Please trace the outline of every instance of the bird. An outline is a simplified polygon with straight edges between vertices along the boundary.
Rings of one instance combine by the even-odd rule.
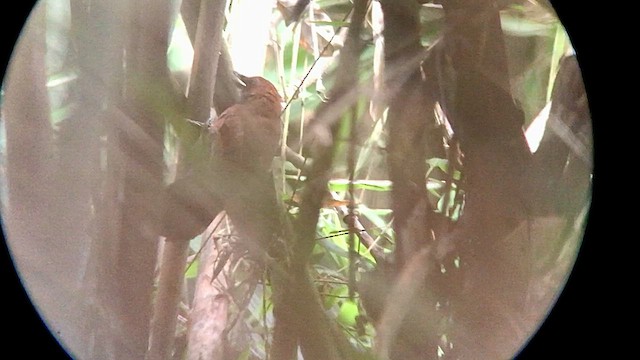
[[[208,131],[212,141],[212,157],[215,161],[213,178],[215,185],[215,190],[236,231],[244,241],[242,243],[249,252],[259,256],[267,252],[279,230],[279,214],[273,178],[271,171],[273,159],[278,153],[282,131],[280,117],[282,110],[282,98],[272,83],[262,77],[249,77],[237,74],[238,78],[244,86],[241,91],[240,102],[228,108],[208,126]]]
[[[274,234],[278,232],[279,222],[276,197],[271,169],[273,158],[278,154],[282,130],[281,126],[282,98],[273,84],[266,79],[258,76],[250,77],[236,73],[238,84],[241,88],[240,102],[231,106],[205,125],[204,135],[210,150],[196,168],[191,170],[186,177],[179,179],[169,186],[167,193],[168,199],[164,219],[163,234],[167,239],[188,240],[202,233],[219,211],[225,210],[241,238],[246,238],[247,248],[255,252],[264,252]]]
[[[232,106],[227,109],[209,124],[208,129],[212,139],[214,156],[219,160],[223,160],[234,166],[258,173],[270,171],[272,159],[277,153],[282,132],[281,128],[280,115],[282,111],[282,99],[274,85],[263,77],[249,77],[235,73],[243,86],[239,103]]]

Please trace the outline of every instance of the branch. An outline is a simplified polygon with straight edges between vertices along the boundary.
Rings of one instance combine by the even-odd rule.
[[[114,112],[107,125],[110,150],[106,153],[109,170],[122,174],[121,178],[114,181],[110,186],[117,186],[121,199],[117,205],[120,211],[117,217],[118,224],[123,224],[115,235],[118,242],[113,246],[118,252],[117,263],[111,264],[116,270],[115,282],[119,284],[119,302],[121,309],[119,316],[125,341],[135,343],[135,348],[120,347],[114,357],[143,358],[147,354],[152,306],[151,302],[157,255],[159,231],[155,225],[161,222],[163,181],[164,160],[163,155],[165,121],[178,113],[179,99],[172,85],[166,57],[168,47],[173,8],[169,2],[153,2],[147,6],[137,3],[127,9],[123,6],[119,7],[119,15],[129,19],[127,30],[126,48],[114,50],[121,54],[125,50],[124,98],[120,105],[126,113],[119,116]]]
[[[207,194],[193,176],[184,176],[185,166],[178,168],[178,180],[165,190],[165,215],[163,221],[163,233],[167,237],[159,270],[158,289],[155,300],[149,349],[147,360],[163,360],[168,358],[173,351],[180,290],[182,286],[190,239],[202,230],[203,225],[209,222],[213,207],[219,202]],[[225,0],[212,1],[201,0],[197,30],[195,35],[193,63],[187,101],[187,114],[196,121],[204,123],[209,119],[216,79],[220,47],[222,42],[222,28],[224,21]],[[200,130],[187,127],[186,131],[197,132]],[[180,143],[183,149],[192,144]],[[197,152],[202,148],[197,147],[190,150]]]
[[[213,104],[217,114],[220,114],[229,107],[236,103],[240,100],[240,93],[237,85],[237,77],[234,73],[231,59],[227,44],[223,39],[221,44],[220,55],[218,65],[217,77],[214,90]]]
[[[501,27],[499,10],[495,0],[453,0],[444,3],[446,49],[456,75],[450,85],[455,95],[450,111],[453,129],[460,142],[460,146],[464,154],[463,169],[465,180],[465,204],[464,211],[452,236],[463,263],[464,290],[459,294],[450,294],[453,312],[458,324],[450,330],[460,357],[487,358],[505,358],[514,355],[506,344],[511,343],[516,335],[508,330],[515,318],[523,316],[528,284],[530,255],[529,238],[524,231],[511,239],[509,247],[502,244],[503,239],[521,224],[528,221],[528,209],[524,192],[525,172],[532,158],[522,130],[524,116],[513,100],[510,90],[507,56],[504,37]],[[513,265],[513,259],[519,259],[517,266]]]
[[[343,218],[345,218],[345,222],[353,227],[354,234],[358,236],[359,240],[368,248],[372,256],[375,260],[377,264],[381,264],[387,261],[385,258],[386,257],[383,250],[376,244],[376,240],[368,233],[364,226],[358,218],[357,214],[352,214],[347,206],[337,206],[336,208]]]
[[[436,319],[435,308],[430,306],[432,299],[425,299],[423,290],[430,268],[430,248],[425,247],[421,249],[410,258],[401,273],[393,283],[394,284],[386,297],[393,302],[385,306],[380,319],[376,327],[376,353],[381,360],[387,360],[393,353],[396,359],[399,354],[391,352],[396,347],[397,335],[406,324],[406,318],[411,314],[420,314],[420,311],[415,311],[418,307],[428,315],[420,317],[418,321],[422,322],[426,319]],[[425,337],[424,329],[419,329],[420,337]],[[402,341],[412,345],[405,337]],[[427,359],[431,358],[421,351],[423,356]],[[429,330],[434,330],[435,326],[431,325]],[[435,354],[435,348],[430,350]]]
[[[384,54],[385,68],[385,97],[389,105],[388,115],[389,137],[389,174],[394,185],[392,195],[392,206],[394,214],[394,226],[397,236],[396,241],[395,264],[399,270],[413,253],[433,239],[430,229],[434,222],[430,217],[433,212],[426,198],[425,181],[427,152],[436,157],[438,150],[434,142],[427,143],[428,129],[436,127],[434,112],[435,100],[425,93],[420,66],[410,60],[423,53],[420,37],[419,9],[417,2],[410,0],[403,1],[381,1],[385,27],[383,33],[385,40]],[[421,203],[426,203],[426,208],[422,216],[415,216],[417,206]],[[405,73],[409,76],[397,76]]]
[[[195,120],[204,123],[209,119],[216,79],[216,75],[218,68],[221,45],[223,41],[222,36],[224,21],[224,11],[227,0],[208,1],[202,0],[200,6],[197,29],[195,37],[194,48],[194,57],[188,95],[188,104],[190,117]]]
[[[186,360],[193,360],[205,359],[212,360],[224,360],[225,329],[228,321],[228,307],[230,303],[230,297],[219,290],[220,284],[214,283],[215,266],[218,253],[214,245],[214,241],[210,240],[205,243],[202,251],[192,308],[189,317],[188,342]],[[225,216],[225,212],[220,212],[209,226],[206,233],[213,234]],[[228,288],[227,284],[223,283],[221,287]]]
[[[304,157],[291,149],[287,145],[285,154],[286,156],[286,160],[292,163],[296,168],[300,170],[304,173],[311,171],[312,167],[312,160]]]
[[[584,85],[581,77],[579,65],[575,55],[563,59],[560,63],[552,93],[550,113],[543,136],[533,158],[533,164],[528,170],[528,186],[532,189],[529,193],[529,203],[535,215],[573,215],[580,211],[590,184],[590,177],[593,167],[590,115]]]
[[[284,300],[280,306],[291,313],[290,317],[277,319],[276,322],[285,320],[283,326],[292,327],[299,338],[302,351],[305,358],[314,359],[337,359],[354,357],[353,350],[345,337],[326,316],[319,296],[313,284],[307,269],[308,260],[315,243],[315,234],[319,211],[326,189],[329,170],[333,161],[333,145],[318,147],[317,155],[309,172],[308,184],[302,197],[300,216],[295,224],[295,239],[293,244],[292,267],[283,273],[281,268],[272,269],[276,275],[280,274],[284,277],[281,282],[290,284],[282,289],[274,281],[274,292]],[[367,0],[356,0],[354,4],[354,12],[345,46],[339,59],[337,81],[330,94],[329,101],[320,105],[318,109],[318,117],[322,117],[352,88],[357,86],[357,72],[362,44],[360,37],[367,8]],[[333,118],[328,121],[331,125],[331,132],[335,134],[338,129],[338,118]],[[279,339],[274,338],[274,343]]]
[[[348,35],[337,66],[336,82],[329,95],[329,100],[320,104],[317,110],[315,118],[311,120],[309,127],[319,132],[329,132],[332,140],[337,133],[341,113],[335,111],[336,107],[342,107],[343,98],[350,97],[350,90],[358,87],[357,69],[359,68],[359,58],[363,44],[360,36],[364,19],[366,13],[367,1],[361,0],[354,3],[354,14],[350,24]],[[328,179],[328,173],[333,160],[333,153],[332,144],[319,140],[320,144],[315,144],[317,154],[310,170],[308,184],[303,196],[302,206],[298,224],[298,239],[297,244],[299,248],[295,253],[297,261],[302,264],[306,264],[313,247],[313,242],[318,216]]]
[[[158,288],[154,304],[150,331],[149,348],[146,359],[149,360],[162,360],[170,358],[174,346],[179,302],[189,246],[187,241],[165,241],[159,268],[158,283]]]
[[[233,73],[233,68],[227,44],[222,38],[219,48],[220,54],[218,61],[218,65],[215,84],[213,92],[213,105],[217,114],[221,113],[227,108],[239,101],[240,94],[235,82],[236,77]],[[190,39],[195,49],[196,37],[196,33],[198,26],[198,21],[200,10],[200,0],[182,0],[181,13]]]

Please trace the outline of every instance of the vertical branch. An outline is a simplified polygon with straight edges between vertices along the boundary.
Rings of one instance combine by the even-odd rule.
[[[357,103],[352,106],[351,114],[349,118],[349,144],[347,156],[347,164],[349,175],[348,192],[349,196],[348,211],[348,250],[349,268],[348,272],[349,296],[351,300],[355,296],[356,264],[356,256],[357,254],[355,246],[355,223],[356,219],[355,214],[356,207],[354,179],[355,181],[356,157],[357,125]]]
[[[410,60],[421,53],[419,12],[418,4],[412,1],[390,2],[381,0],[381,5],[384,16],[384,28],[383,32],[385,44],[384,52],[385,70],[385,97],[389,105],[388,121],[389,133],[389,173],[394,186],[392,196],[392,206],[394,213],[394,226],[397,235],[395,256],[397,269],[401,269],[410,256],[419,248],[426,245],[433,236],[427,227],[433,224],[423,223],[432,213],[426,198],[425,178],[427,149],[436,149],[437,144],[428,143],[427,132],[430,126],[435,126],[435,118],[433,114],[434,100],[427,94],[423,92],[423,77],[419,65]]]
[[[118,193],[121,199],[116,237],[118,250],[115,277],[120,288],[118,299],[119,317],[126,346],[117,349],[116,358],[144,358],[148,347],[150,321],[152,313],[151,302],[157,250],[158,228],[156,224],[160,223],[162,214],[160,205],[164,167],[163,150],[165,121],[178,112],[178,102],[170,81],[166,58],[172,19],[173,5],[169,2],[147,4],[135,3],[128,10],[128,35],[126,47],[124,97],[120,106],[124,112],[114,109],[112,118],[108,126],[108,137],[110,145],[114,146],[110,162],[112,167],[118,167],[121,175]]]
[[[454,1],[443,3],[445,11],[445,40],[456,76],[452,86],[456,97],[450,110],[452,125],[464,154],[463,169],[466,181],[465,192],[465,207],[454,236],[458,245],[464,267],[465,289],[454,302],[453,310],[464,330],[458,327],[453,341],[463,357],[502,358],[511,356],[523,339],[518,338],[513,326],[520,323],[528,282],[528,237],[523,232],[513,232],[520,223],[526,220],[528,210],[523,192],[524,171],[529,163],[530,155],[522,130],[524,115],[512,99],[504,40],[496,0]]]
[[[32,11],[16,45],[4,79],[0,126],[6,138],[1,147],[2,223],[6,241],[23,284],[49,330],[63,339],[65,348],[81,358],[91,357],[91,346],[85,340],[88,334],[95,335],[99,330],[85,327],[91,318],[99,317],[87,305],[94,300],[93,283],[86,281],[85,273],[91,234],[90,225],[91,218],[90,199],[98,174],[96,154],[98,139],[95,132],[96,122],[91,112],[82,112],[82,106],[69,84],[55,88],[48,88],[49,59],[63,60],[62,67],[69,69],[69,58],[63,59],[51,53],[46,41],[49,36],[68,36],[65,26],[48,26],[57,19],[56,13],[49,13],[46,2],[40,2]],[[58,109],[58,104],[50,102],[50,90],[67,96],[74,110],[53,126],[51,112]]]
[[[153,309],[150,327],[149,344],[145,359],[152,360],[164,360],[170,358],[174,349],[179,300],[184,278],[184,271],[188,254],[188,241],[181,239],[169,239],[162,248],[162,253],[158,263],[158,270],[157,289],[153,303]],[[166,21],[166,30],[173,29],[172,23],[176,16],[176,8],[172,6],[164,9],[164,18],[158,18],[157,21]],[[162,215],[160,222],[166,221],[166,210]],[[157,70],[165,66],[158,61]],[[166,201],[163,206],[171,206]],[[163,46],[166,39],[162,38]],[[166,87],[163,91],[170,91]],[[175,116],[167,118],[172,120]],[[171,35],[168,31],[167,36]],[[169,224],[163,224],[165,227]]]
[[[336,82],[329,95],[329,101],[322,103],[318,108],[315,117],[309,125],[310,130],[315,132],[316,138],[321,144],[314,144],[319,150],[309,175],[309,183],[303,197],[303,205],[298,223],[298,251],[295,251],[299,266],[306,264],[315,242],[310,240],[314,238],[319,211],[328,178],[327,173],[331,166],[333,159],[333,151],[330,146],[337,132],[338,121],[342,112],[337,110],[349,108],[349,105],[355,103],[356,99],[350,91],[358,86],[358,78],[359,58],[363,45],[360,37],[367,8],[367,1],[355,1],[354,10],[344,47],[341,52],[336,72]]]
[[[210,110],[214,92],[222,42],[222,32],[224,24],[224,12],[226,0],[207,1],[203,0],[200,4],[200,8],[198,18],[198,24],[195,37],[194,48],[194,56],[188,96],[188,103],[190,115],[195,121],[204,122],[210,117]]]
[[[225,109],[238,102],[240,94],[235,81],[236,77],[233,73],[233,67],[229,51],[225,41],[220,41],[218,64],[213,95],[213,106],[218,114],[222,113]],[[196,44],[196,33],[198,28],[198,24],[201,2],[200,0],[183,0],[181,6],[181,14],[187,30],[189,37],[194,48],[199,48]]]
[[[590,184],[589,176],[593,166],[592,161],[590,115],[584,87],[581,77],[579,65],[574,55],[561,60],[552,93],[550,115],[538,149],[533,158],[532,165],[528,172],[528,182],[532,190],[529,196],[533,210],[538,214],[559,214],[574,215],[580,211]]]
[[[384,24],[383,13],[379,2],[375,0],[372,4],[372,26],[374,42],[373,73],[373,88],[374,94],[379,94],[383,93],[384,81],[384,38],[383,34]],[[378,121],[382,116],[384,110],[384,106],[379,96],[374,96],[371,101],[370,110],[370,115],[374,121]]]
[[[276,325],[274,332],[274,344],[271,354],[273,358],[281,354],[287,358],[291,356],[291,349],[280,344],[292,345],[289,337],[293,334],[299,339],[303,355],[311,359],[331,359],[352,358],[352,348],[342,333],[333,325],[324,312],[323,306],[307,269],[308,261],[314,246],[317,221],[328,178],[328,172],[332,164],[334,147],[327,143],[318,145],[313,165],[309,172],[308,184],[303,195],[300,215],[294,225],[295,232],[291,267],[287,269],[277,266],[272,267],[272,274],[276,279],[274,283],[274,295],[281,303],[275,303]],[[367,0],[359,0],[354,2],[354,11],[346,41],[339,60],[337,71],[337,81],[329,96],[329,101],[320,105],[315,119],[316,131],[329,132],[336,135],[339,123],[335,107],[339,105],[349,91],[358,85],[357,71],[360,53],[363,45],[360,37],[367,9]],[[278,328],[293,329],[292,333],[287,334]],[[351,98],[346,101],[355,102],[355,98]]]
[[[212,241],[208,241],[202,254],[201,261],[192,308],[189,318],[189,324],[187,354],[187,359],[222,359],[224,339],[223,333],[226,326],[229,300],[217,287],[212,285],[215,259],[217,254]],[[218,96],[212,97],[219,87],[216,75],[225,56],[220,56],[220,51],[224,48],[223,31],[226,0],[218,0],[214,1],[202,0],[199,13],[194,45],[195,52],[188,97],[189,113],[194,114],[196,121],[205,122],[209,117],[211,107]],[[220,212],[210,226],[213,232],[222,219],[224,214]],[[230,102],[220,106],[231,106]],[[225,109],[217,108],[218,112]]]
[[[0,126],[6,133],[6,142],[2,146],[2,224],[7,243],[20,278],[46,324],[52,332],[62,332],[69,337],[65,345],[80,351],[82,343],[72,337],[82,335],[73,330],[82,319],[78,314],[79,306],[82,302],[77,293],[77,282],[79,266],[70,255],[77,250],[73,248],[82,237],[67,238],[63,221],[69,214],[60,212],[61,205],[76,195],[76,189],[67,188],[60,181],[58,149],[54,129],[51,123],[49,94],[47,88],[46,46],[47,24],[46,3],[40,2],[33,10],[15,46],[5,79]]]
[[[172,242],[165,242],[159,266],[158,285],[153,307],[153,317],[151,323],[149,343],[149,349],[145,359],[152,360],[165,360],[171,357],[174,346],[179,302],[188,252],[189,246],[187,241]]]
[[[427,277],[435,275],[430,246],[434,240],[433,231],[436,219],[427,197],[426,182],[426,158],[442,154],[442,141],[438,132],[434,112],[435,101],[424,84],[428,75],[422,72],[420,61],[425,56],[420,37],[421,31],[419,4],[411,0],[401,1],[379,1],[384,21],[382,33],[384,37],[384,99],[388,105],[387,124],[389,132],[387,161],[390,178],[393,182],[392,203],[396,236],[393,269],[380,268],[370,276],[379,281],[362,283],[363,301],[377,315],[377,354],[383,358],[436,358],[437,333],[433,324],[438,322],[435,306],[436,300],[427,284]]]
[[[99,181],[94,186],[91,202],[95,210],[93,215],[96,226],[95,237],[90,245],[84,286],[91,300],[87,306],[84,326],[83,341],[88,344],[86,356],[96,358],[119,356],[126,350],[136,348],[136,340],[146,347],[145,329],[140,330],[141,334],[132,335],[123,330],[115,331],[121,324],[120,319],[124,317],[120,301],[113,301],[120,297],[120,287],[127,284],[119,284],[117,263],[122,255],[119,241],[124,210],[121,202],[124,171],[122,164],[122,150],[115,134],[116,124],[123,114],[115,111],[114,102],[121,98],[124,78],[123,59],[125,38],[129,30],[125,14],[129,14],[125,1],[93,1],[90,6],[85,1],[70,1],[72,39],[77,60],[78,72],[77,87],[74,91],[78,107],[76,120],[82,123],[83,133],[90,134],[99,154],[94,154],[96,163],[100,164]],[[84,146],[82,156],[88,158],[88,148]],[[100,141],[100,136],[106,136],[106,142]],[[103,162],[97,162],[97,156],[102,156]],[[144,305],[140,310],[146,310]]]
[[[214,207],[219,206],[218,201],[203,193],[204,189],[198,187],[198,183],[183,174],[187,168],[180,166],[178,180],[169,187],[164,221],[166,239],[159,270],[157,295],[155,299],[148,360],[160,360],[169,358],[173,351],[180,293],[184,279],[184,272],[189,246],[189,241],[195,231],[199,231],[202,225],[209,222]],[[187,101],[187,111],[194,120],[204,123],[209,119],[215,86],[219,55],[222,42],[222,28],[224,21],[225,0],[215,1],[202,0],[200,4],[194,47],[194,55]],[[190,144],[181,144],[188,149]],[[205,158],[204,154],[194,154]],[[195,151],[202,150],[196,146]],[[193,317],[191,321],[199,321]]]
[[[395,285],[391,287],[389,296],[394,302],[385,307],[376,328],[377,332],[375,345],[376,349],[376,355],[382,360],[388,360],[392,354],[394,359],[435,359],[436,347],[416,349],[412,354],[411,349],[415,346],[416,339],[433,336],[424,332],[425,328],[432,333],[435,329],[434,323],[435,307],[425,306],[416,310],[416,298],[423,298],[425,294],[424,287],[430,268],[427,266],[431,257],[429,248],[423,247],[410,258],[402,271],[395,279]],[[420,327],[413,327],[411,332],[399,333],[407,327],[407,323],[420,323]],[[419,319],[406,319],[410,314]],[[424,314],[428,316],[415,316]]]
[[[208,241],[203,241],[203,248],[201,254],[192,309],[189,316],[188,341],[186,359],[191,360],[207,359],[212,360],[224,360],[225,329],[228,319],[228,308],[230,304],[230,298],[219,289],[220,285],[213,282],[217,280],[211,277],[215,274],[216,259],[220,258],[213,239],[209,237]],[[212,222],[205,233],[212,236],[225,216],[225,212],[220,212]],[[222,283],[222,287],[226,288],[228,284]]]
[[[297,75],[297,63],[299,52],[299,48],[302,30],[300,25],[294,28],[291,62],[289,78],[289,84],[293,84]],[[289,128],[291,113],[291,107],[287,106],[284,111],[283,128],[282,137],[280,147],[280,159],[287,159],[286,154],[289,135]],[[285,173],[286,171],[284,166],[282,166],[280,175],[282,179],[281,185],[283,194],[287,188]],[[285,90],[284,97],[288,102],[293,94],[287,94],[286,91],[287,87],[284,78],[284,72],[281,76],[283,88]],[[278,51],[278,69],[280,70],[282,55],[280,51]],[[280,43],[277,48],[281,48]],[[304,107],[302,107],[302,111],[304,111]],[[302,124],[299,128],[303,128]],[[301,125],[303,120],[301,119]]]
[[[31,21],[16,44],[15,50],[7,72],[5,87],[6,93],[2,107],[2,113],[7,135],[7,151],[6,155],[7,165],[7,178],[9,185],[8,200],[9,208],[14,211],[6,211],[6,221],[13,238],[31,239],[30,229],[20,223],[26,219],[38,223],[45,214],[40,212],[50,203],[53,171],[55,162],[44,154],[55,154],[53,141],[54,135],[49,116],[49,101],[46,85],[47,81],[45,63],[46,46],[45,41],[45,13],[43,3],[34,12]],[[36,209],[34,215],[29,212]],[[44,186],[33,186],[40,183]]]

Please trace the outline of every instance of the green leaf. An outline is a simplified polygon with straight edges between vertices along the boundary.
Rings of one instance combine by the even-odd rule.
[[[552,54],[551,55],[551,59],[549,75],[549,79],[547,89],[546,98],[547,102],[551,100],[552,90],[553,92],[553,87],[558,70],[560,61],[565,54],[570,42],[564,28],[561,24],[557,24],[554,37]]]
[[[344,241],[336,240],[343,236],[335,236],[337,237],[328,238],[319,240],[319,243],[324,246],[326,250],[330,252],[343,258],[348,258],[348,249]]]
[[[381,231],[388,232],[388,236],[392,236],[392,228],[389,220],[392,213],[392,209],[372,209],[361,203],[358,207],[358,212],[368,220],[373,223],[375,227]]]
[[[438,168],[444,172],[448,172],[448,159],[434,157],[427,160],[427,164],[432,168]]]
[[[547,36],[549,32],[554,30],[555,24],[554,22],[548,22],[538,21],[511,15],[503,15],[501,18],[501,25],[504,32],[509,35],[525,37],[536,36]]]
[[[349,326],[355,326],[357,317],[359,313],[358,305],[354,301],[348,300],[344,301],[340,307],[340,310],[338,314],[338,321],[343,324]]]
[[[186,269],[185,276],[186,279],[192,279],[197,277],[198,273],[199,263],[199,259],[196,259],[196,260],[192,262],[188,268]]]
[[[392,182],[389,180],[355,180],[353,183],[355,189],[367,190],[384,192],[392,190]],[[328,185],[330,191],[348,191],[349,185],[349,179],[334,179],[329,181]]]
[[[312,21],[308,20],[306,21],[311,24],[322,25],[326,25],[338,27],[348,27],[351,23],[347,21],[330,21],[316,20]]]
[[[65,106],[63,106],[52,111],[51,116],[51,120],[53,124],[57,124],[62,121],[67,119],[76,111],[78,107],[76,103],[72,103]]]
[[[439,195],[437,191],[442,190],[445,186],[446,182],[442,180],[430,179],[427,180],[427,184],[426,186],[428,191],[432,192],[435,195]]]

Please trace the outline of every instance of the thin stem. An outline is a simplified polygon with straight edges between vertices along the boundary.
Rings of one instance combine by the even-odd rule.
[[[199,258],[208,241],[213,238],[213,235],[216,231],[221,223],[222,219],[225,217],[226,213],[225,211],[221,211],[212,222],[215,224],[213,228],[209,233],[209,234],[204,237],[205,240],[198,251],[193,257],[191,261],[188,264],[184,272],[186,274],[195,261]]]
[[[332,35],[330,39],[320,52],[318,56],[315,57],[314,61],[300,82],[293,94],[288,100],[283,110],[283,113],[290,105],[293,100],[298,97],[301,90],[302,86],[310,74],[313,69],[329,47],[332,43],[338,33],[337,32]],[[348,13],[347,13],[342,21],[346,21],[346,20],[350,15],[353,10],[352,7]]]
[[[348,244],[349,252],[349,297],[353,298],[355,295],[356,253],[355,248],[355,206],[355,188],[354,183],[356,160],[355,151],[356,153],[357,128],[356,124],[357,114],[357,103],[351,106],[350,127],[350,136],[347,158],[349,173],[348,191],[349,195],[348,216],[347,215],[349,230]]]

